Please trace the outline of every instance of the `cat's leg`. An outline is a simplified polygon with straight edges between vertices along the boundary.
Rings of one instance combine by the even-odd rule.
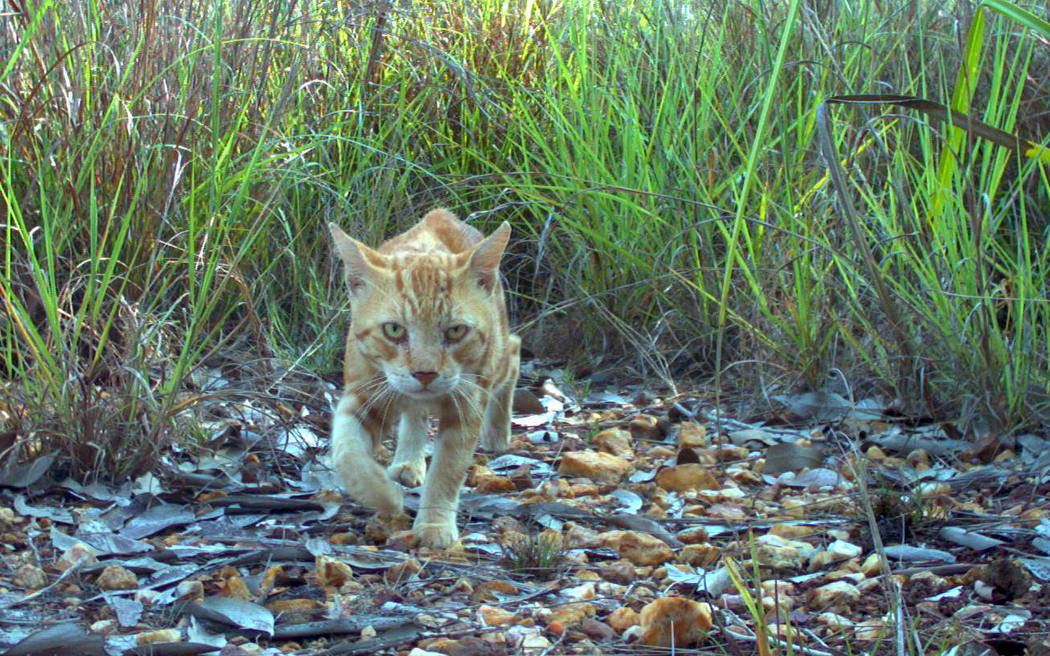
[[[423,484],[426,471],[426,463],[424,455],[424,450],[427,437],[427,417],[424,413],[403,412],[399,423],[396,450],[391,464],[387,471],[390,478],[408,487],[417,487]]]
[[[481,434],[481,446],[488,450],[502,451],[507,449],[510,443],[511,427],[510,423],[514,392],[519,375],[520,365],[520,338],[514,334],[508,337],[508,371],[501,383],[493,389],[487,403],[486,412]]]
[[[331,434],[331,455],[332,463],[346,490],[354,499],[371,508],[392,515],[400,513],[403,507],[403,493],[387,476],[383,468],[373,457],[373,446],[381,437],[384,428],[376,419],[365,417],[363,421],[359,413],[361,404],[358,398],[352,394],[346,394],[341,398],[334,411]]]
[[[424,486],[420,507],[413,528],[422,545],[434,548],[444,548],[459,539],[456,518],[460,492],[478,440],[483,410],[481,405],[484,401],[480,391],[467,398],[461,398],[458,403],[450,403],[441,412],[434,452]]]

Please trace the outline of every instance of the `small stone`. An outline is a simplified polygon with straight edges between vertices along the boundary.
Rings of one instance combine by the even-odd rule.
[[[639,414],[629,420],[628,427],[631,436],[636,440],[647,440],[654,441],[660,439],[661,435],[661,429],[659,421],[656,417],[645,414]]]
[[[374,626],[368,625],[361,629],[360,634],[360,640],[369,640],[373,639],[377,637],[378,633]]]
[[[860,571],[867,576],[875,576],[882,573],[885,560],[877,553],[872,553],[864,560],[860,567]]]
[[[807,537],[816,533],[818,529],[814,526],[803,524],[794,524],[780,523],[774,525],[769,529],[768,533],[787,539],[795,539]]]
[[[634,581],[636,576],[634,564],[627,560],[618,560],[604,565],[600,568],[599,573],[603,579],[612,583],[627,585]]]
[[[430,651],[415,647],[408,654],[408,656],[445,656],[443,652]]]
[[[661,597],[643,607],[640,616],[641,634],[639,640],[642,644],[669,647],[673,645],[678,648],[696,645],[704,641],[712,625],[712,615],[710,605],[679,597]]]
[[[15,572],[12,579],[12,583],[19,588],[34,590],[44,587],[47,583],[47,575],[42,569],[34,565],[26,564],[18,568]]]
[[[873,445],[867,450],[865,454],[869,459],[873,461],[878,462],[885,460],[887,457],[886,453],[879,447]]]
[[[887,626],[885,620],[878,618],[860,621],[854,627],[854,638],[865,642],[878,640],[884,637],[887,632]]]
[[[844,629],[852,627],[854,624],[853,620],[829,611],[817,614],[816,621],[821,624],[836,632],[842,631]]]
[[[817,549],[806,542],[784,539],[768,533],[755,539],[756,547],[756,555],[760,564],[768,566],[774,569],[797,569],[802,567],[805,560]]]
[[[607,453],[627,459],[634,458],[634,452],[632,446],[632,433],[619,428],[611,428],[599,432],[592,437],[591,442],[600,452]]]
[[[818,610],[835,609],[844,611],[861,598],[861,591],[854,585],[842,580],[838,580],[808,591],[806,595],[806,603]]]
[[[323,602],[311,599],[301,598],[293,598],[289,599],[280,599],[264,603],[265,608],[271,612],[275,617],[279,617],[281,622],[290,624],[307,622],[323,618],[327,607]]]
[[[204,600],[204,588],[203,583],[199,580],[184,580],[179,583],[176,588],[177,598],[180,601],[194,601],[198,602]]]
[[[591,450],[563,453],[558,470],[562,475],[584,477],[597,483],[612,484],[618,482],[631,471],[632,467],[629,461],[621,457]]]
[[[516,614],[497,607],[483,604],[479,606],[477,611],[479,619],[483,622],[485,626],[501,626],[515,622],[518,618]]]
[[[612,627],[605,623],[592,618],[587,618],[580,624],[580,631],[593,640],[600,642],[611,642],[617,638],[617,633]]]
[[[135,635],[135,643],[139,646],[152,644],[178,642],[182,642],[182,633],[177,629],[163,629],[139,633]]]
[[[679,425],[678,429],[677,442],[679,449],[688,448],[701,448],[708,446],[708,440],[706,434],[706,427],[692,422],[684,422]]]
[[[88,630],[92,633],[102,635],[113,635],[118,629],[118,624],[116,619],[106,619],[94,622],[90,625]]]
[[[706,466],[695,463],[691,463],[662,468],[657,473],[655,477],[656,484],[666,490],[681,491],[711,489],[719,489],[719,484],[715,476]]]
[[[410,558],[390,566],[384,574],[384,579],[387,583],[394,584],[410,580],[423,569],[421,565],[415,558]]]
[[[721,555],[721,550],[716,546],[709,544],[686,544],[678,550],[677,561],[697,567],[706,567],[716,562]]]
[[[621,606],[613,611],[607,618],[607,622],[611,628],[621,633],[632,626],[638,625],[640,618],[638,613],[633,609],[627,606]]]
[[[707,531],[701,526],[683,530],[677,533],[676,536],[681,542],[688,544],[693,544],[706,543],[709,537]]]
[[[931,460],[928,452],[924,449],[914,449],[907,455],[906,462],[918,471],[923,471],[929,469],[931,465]]]
[[[575,626],[581,623],[585,618],[594,616],[596,612],[596,608],[592,604],[585,602],[578,602],[574,603],[561,604],[552,608],[550,614],[546,616],[545,620],[549,627],[552,623],[556,622],[567,628]]]
[[[413,530],[406,530],[393,533],[387,537],[385,546],[389,549],[400,551],[411,551],[419,547],[419,542],[418,537]]]
[[[673,553],[667,544],[652,535],[635,531],[616,530],[600,533],[599,538],[601,545],[615,549],[622,558],[626,558],[636,565],[657,565],[673,559]]]
[[[94,549],[85,543],[81,542],[76,542],[67,549],[55,564],[56,569],[63,572],[76,565],[82,566],[87,565],[94,564],[98,562]]]
[[[339,587],[353,580],[353,572],[349,565],[340,560],[323,554],[318,554],[315,559],[315,573],[318,584],[324,587]]]
[[[138,580],[136,575],[128,569],[118,565],[111,565],[104,568],[96,580],[98,587],[103,590],[126,590],[138,587]]]
[[[497,595],[513,595],[518,594],[518,588],[509,582],[504,580],[496,579],[490,579],[478,583],[475,587],[471,599],[476,602],[489,601],[497,601]]]

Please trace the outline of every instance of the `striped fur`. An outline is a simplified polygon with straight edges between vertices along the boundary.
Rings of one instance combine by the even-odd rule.
[[[506,222],[487,238],[443,208],[429,212],[418,224],[374,250],[349,237],[333,223],[329,225],[350,293],[352,317],[346,343],[343,395],[335,409],[332,427],[332,461],[346,489],[355,499],[383,513],[395,514],[402,511],[402,493],[398,483],[411,487],[423,485],[423,497],[413,526],[422,544],[440,549],[459,539],[455,521],[459,492],[479,439],[486,449],[506,449],[510,436],[510,406],[518,376],[520,339],[510,333],[498,265],[511,231]],[[397,425],[397,448],[391,464],[385,471],[373,456],[383,437]],[[438,432],[429,472],[424,457],[428,415],[438,418]]]

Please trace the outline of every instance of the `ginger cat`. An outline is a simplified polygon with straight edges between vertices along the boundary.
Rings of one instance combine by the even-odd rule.
[[[456,516],[460,490],[479,438],[486,449],[504,450],[509,444],[511,402],[519,373],[520,339],[510,333],[498,267],[511,231],[506,221],[487,238],[445,209],[434,209],[410,229],[373,249],[347,236],[336,224],[329,224],[336,251],[341,258],[350,295],[352,317],[346,343],[343,394],[335,409],[331,431],[333,464],[350,496],[372,508],[392,515],[402,512],[402,492],[395,482],[411,487],[424,485],[420,507],[413,528],[422,545],[442,549],[458,539]],[[372,455],[397,419],[397,447],[391,464],[385,471]],[[437,415],[439,427],[429,473],[424,458],[428,415]]]

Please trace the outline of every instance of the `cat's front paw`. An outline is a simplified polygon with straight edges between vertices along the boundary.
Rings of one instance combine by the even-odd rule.
[[[425,461],[421,460],[417,462],[404,462],[391,465],[387,470],[389,478],[394,481],[411,488],[417,487],[422,485],[425,479],[426,469]]]
[[[437,523],[418,523],[414,526],[413,531],[418,539],[421,546],[436,549],[444,549],[456,542],[459,538],[458,530],[455,524],[454,520],[450,521]]]

